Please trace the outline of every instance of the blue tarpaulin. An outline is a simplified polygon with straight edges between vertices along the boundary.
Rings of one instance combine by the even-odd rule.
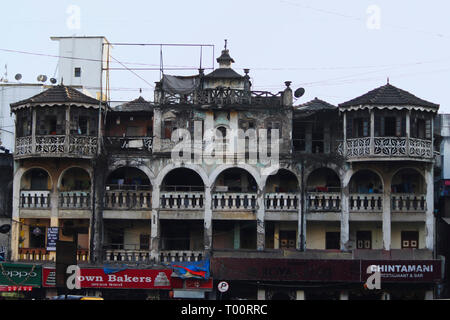
[[[175,276],[185,279],[191,278],[204,279],[210,279],[210,263],[209,258],[208,260],[204,260],[193,262],[171,262],[170,266],[175,274]]]

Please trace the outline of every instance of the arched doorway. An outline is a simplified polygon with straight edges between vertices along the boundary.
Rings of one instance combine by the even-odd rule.
[[[349,201],[349,207],[350,211],[369,212],[382,212],[383,194],[383,182],[378,174],[371,170],[367,169],[362,169],[364,170],[357,171],[351,178],[349,182],[349,190],[350,194]]]
[[[90,196],[91,180],[88,172],[84,169],[77,167],[73,167],[66,170],[62,175],[60,180],[59,191],[59,206],[62,208],[90,208]]]
[[[340,211],[341,195],[341,183],[339,177],[335,171],[329,168],[323,167],[314,170],[309,175],[306,182],[306,187],[307,191],[306,196],[308,211]]]

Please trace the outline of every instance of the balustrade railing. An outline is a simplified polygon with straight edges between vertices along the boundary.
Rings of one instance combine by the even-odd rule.
[[[173,262],[194,261],[198,261],[202,260],[204,256],[204,252],[202,251],[180,250],[163,250],[159,252],[160,262]]]
[[[109,262],[146,262],[150,261],[150,250],[130,249],[105,249],[105,260]]]
[[[266,193],[265,198],[265,210],[282,211],[289,210],[296,211],[299,207],[299,195],[295,193]]]
[[[216,210],[253,210],[257,208],[257,193],[230,193],[226,192],[222,193],[215,192],[212,197],[213,207]]]
[[[308,211],[314,212],[323,211],[339,211],[341,208],[341,193],[333,192],[308,192],[306,196],[307,204]]]
[[[23,208],[32,208],[43,209],[50,208],[50,191],[48,190],[22,190],[20,193],[20,207]]]
[[[372,193],[374,194],[350,194],[349,201],[349,210],[355,212],[378,212],[382,211],[383,201],[383,194],[378,194]]]
[[[19,248],[19,260],[24,261],[50,261],[50,251],[48,251],[44,248]],[[78,261],[89,261],[89,250],[87,249],[78,249],[76,254],[77,260]]]
[[[59,207],[63,209],[68,209],[66,208],[75,209],[77,208],[82,209],[87,209],[91,207],[91,205],[90,192],[86,191],[68,191],[66,192],[60,192],[59,197]]]
[[[163,209],[204,209],[204,192],[186,192],[176,191],[170,192],[164,191],[166,192],[161,192],[160,197],[160,208]]]
[[[104,196],[104,205],[105,209],[146,209],[151,208],[151,190],[107,190]]]
[[[153,137],[128,137],[130,136],[122,137],[116,137],[110,136],[104,138],[106,148],[111,151],[127,151],[138,150],[148,152],[152,152],[153,148]]]
[[[396,193],[395,194],[391,194],[392,212],[424,212],[427,207],[426,198],[426,194]]]

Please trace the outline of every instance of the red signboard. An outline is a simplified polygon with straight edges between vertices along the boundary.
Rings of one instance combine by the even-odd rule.
[[[171,280],[173,289],[201,289],[203,290],[208,289],[212,290],[213,286],[213,279],[204,280],[202,279],[190,279],[172,278]]]
[[[103,288],[116,289],[172,289],[170,278],[173,271],[169,269],[128,269],[112,273],[106,274],[102,268],[81,268],[79,276],[77,276],[81,288],[95,288],[99,289]],[[43,270],[43,286],[45,287],[54,286],[54,281],[50,280],[55,269],[45,268]]]
[[[211,263],[212,273],[216,279],[231,280],[256,280],[279,281],[306,281],[329,282],[365,282],[371,274],[367,273],[367,268],[372,265],[375,265],[381,274],[381,281],[388,282],[431,282],[440,281],[442,277],[441,272],[441,260],[427,260],[423,261],[415,260],[320,260],[286,259],[259,259],[237,258],[212,258]]]

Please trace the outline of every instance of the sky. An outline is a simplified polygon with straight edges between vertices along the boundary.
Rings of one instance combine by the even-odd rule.
[[[243,68],[249,68],[254,90],[277,92],[283,90],[285,81],[291,81],[293,90],[302,86],[306,93],[293,103],[299,105],[316,97],[336,105],[361,95],[388,82],[431,102],[440,104],[440,113],[450,113],[450,96],[447,92],[450,78],[450,2],[446,0],[398,0],[394,1],[380,0],[230,0],[226,1],[206,0],[125,1],[87,0],[48,0],[36,1],[16,0],[2,2],[3,30],[0,37],[0,75],[4,73],[7,64],[8,79],[13,83],[16,72],[23,75],[21,82],[36,82],[37,75],[45,74],[51,77],[55,75],[58,58],[46,55],[58,55],[58,42],[49,40],[51,36],[105,36],[110,42],[206,44],[215,46],[202,48],[201,56],[198,47],[163,47],[163,67],[189,67],[193,70],[165,70],[169,74],[196,74],[201,62],[204,68],[219,67],[213,59],[219,56],[227,38],[227,47],[235,61],[233,68],[243,75]],[[111,100],[127,101],[139,97],[141,88],[144,99],[153,100],[153,83],[161,78],[159,71],[124,71],[110,72]],[[129,67],[146,65],[160,67],[160,48],[156,46],[113,47],[112,56]],[[31,52],[36,54],[25,54],[6,50]]]

